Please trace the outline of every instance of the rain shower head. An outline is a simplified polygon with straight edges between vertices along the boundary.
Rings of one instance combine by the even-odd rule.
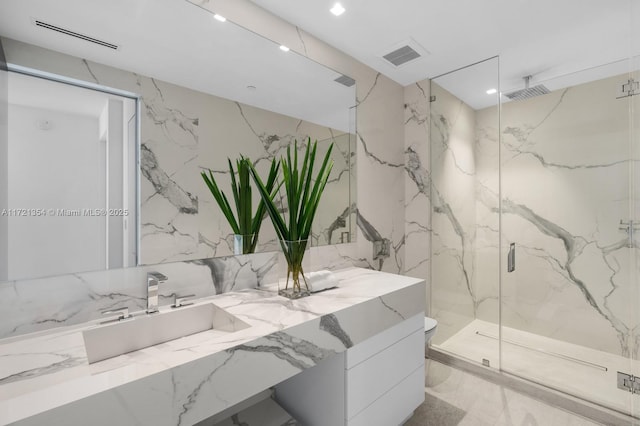
[[[522,100],[550,93],[549,89],[543,85],[537,85],[529,88],[529,84],[532,77],[531,75],[524,77],[525,84],[525,88],[520,90],[513,91],[508,93],[504,93],[504,95],[511,100]]]

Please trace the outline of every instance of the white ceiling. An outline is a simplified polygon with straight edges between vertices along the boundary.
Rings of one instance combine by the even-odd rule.
[[[401,84],[406,85],[445,73],[494,56],[500,55],[500,89],[504,92],[524,88],[522,77],[533,74],[532,85],[581,70],[617,61],[640,53],[640,2],[636,0],[406,0],[400,1],[378,0],[339,0],[347,11],[337,18],[328,11],[337,0],[251,0],[255,3],[354,57]],[[408,41],[415,41],[427,51],[429,55],[395,68],[381,57]],[[462,90],[460,80],[453,86],[469,104],[477,108],[487,106],[485,82],[496,78],[491,70],[490,74],[479,76],[477,85],[468,81],[469,90]],[[615,70],[628,71],[628,64],[623,64]]]
[[[228,21],[218,22],[211,13],[183,0],[0,0],[0,36],[7,37],[173,83],[185,87],[237,101],[345,131],[349,131],[349,108],[355,104],[355,90],[333,82],[340,74],[291,51],[283,53],[278,45]],[[34,18],[42,21],[118,45],[119,49],[113,50],[62,34],[38,27],[33,24]],[[256,91],[248,90],[246,86],[256,86]]]
[[[572,73],[640,54],[640,24],[640,1],[634,0],[407,0],[398,3],[385,0],[341,0],[347,11],[338,18],[328,12],[336,0],[252,0],[258,4],[349,54],[403,85],[433,77],[496,55],[500,56],[499,87],[502,93],[522,88],[524,75],[533,75],[532,85],[543,83],[553,90],[577,82]],[[276,44],[231,23],[215,21],[210,13],[182,0],[1,0],[0,5],[0,35],[136,72],[187,87],[343,130],[349,130],[348,114],[336,113],[353,104],[354,91],[332,82],[339,74],[291,52],[281,52]],[[485,65],[438,80],[441,85],[476,109],[495,104],[495,96],[486,95],[486,90],[498,84],[497,67]],[[120,50],[114,51],[33,26],[33,17],[120,45]],[[416,43],[428,52],[426,56],[396,68],[382,59],[383,55],[407,42]],[[623,61],[615,65],[580,73],[580,82],[628,71],[630,63]],[[249,85],[258,87],[255,91],[246,90]]]

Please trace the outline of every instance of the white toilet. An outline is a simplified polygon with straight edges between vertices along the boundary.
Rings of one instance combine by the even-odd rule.
[[[425,332],[425,345],[427,345],[429,341],[433,336],[435,334],[438,323],[435,319],[427,317],[424,318]]]

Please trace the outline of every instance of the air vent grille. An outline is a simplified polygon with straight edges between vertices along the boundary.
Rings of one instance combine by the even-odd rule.
[[[93,38],[89,36],[71,31],[67,29],[52,25],[42,21],[35,20],[35,25],[43,28],[51,30],[74,37],[96,44],[102,46],[115,50],[116,50],[120,47],[118,45],[101,40]]]
[[[351,87],[355,84],[355,80],[354,79],[350,77],[345,75],[341,75],[341,76],[335,79],[334,81],[347,87]]]
[[[421,55],[411,47],[407,45],[404,46],[389,53],[382,57],[395,66],[399,66],[405,63],[420,57]]]

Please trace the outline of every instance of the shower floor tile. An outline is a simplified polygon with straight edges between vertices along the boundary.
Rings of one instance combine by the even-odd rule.
[[[625,391],[617,389],[617,372],[621,371],[640,375],[640,362],[616,355],[514,329],[503,327],[502,360],[502,370],[625,413],[630,413],[634,402],[634,396]],[[499,364],[498,325],[480,320],[475,320],[436,348],[479,363],[484,359],[489,360],[491,367],[498,368]]]

